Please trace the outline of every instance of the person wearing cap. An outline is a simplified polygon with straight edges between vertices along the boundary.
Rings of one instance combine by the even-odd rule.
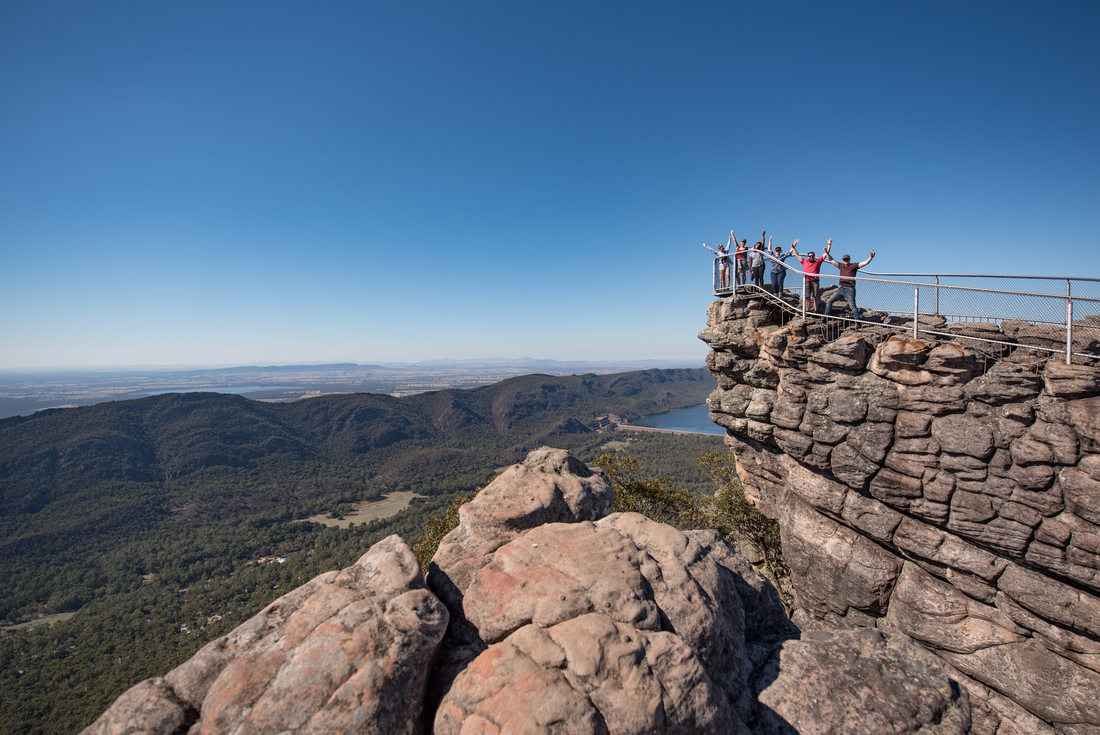
[[[831,295],[825,307],[824,315],[830,315],[832,304],[840,298],[844,298],[850,307],[853,317],[858,319],[860,314],[856,305],[856,283],[854,279],[859,269],[869,264],[875,256],[875,252],[872,248],[869,258],[859,263],[852,265],[850,255],[844,254],[840,263],[833,259],[828,253],[827,247],[825,258],[831,264],[839,268],[841,276],[837,290]],[[830,238],[829,245],[833,242]]]
[[[780,245],[774,248],[774,255],[771,270],[771,278],[773,293],[777,295],[782,295],[784,282],[787,269],[784,265],[785,261],[791,257],[795,246],[799,240],[797,238],[791,245],[791,252],[784,254]]]
[[[804,294],[806,311],[818,312],[819,279],[816,274],[820,273],[821,266],[827,256],[832,242],[831,238],[825,249],[825,255],[815,259],[815,253],[810,250],[805,258],[799,254],[795,246],[798,241],[792,242],[791,251],[795,257],[799,258],[803,273],[808,274],[804,278],[805,285]]]

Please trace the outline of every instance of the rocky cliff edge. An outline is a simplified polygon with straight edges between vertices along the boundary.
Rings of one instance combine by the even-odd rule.
[[[817,631],[803,635],[787,618],[776,590],[713,531],[682,532],[636,514],[611,513],[614,493],[606,478],[560,450],[541,448],[505,472],[460,511],[461,524],[442,541],[426,581],[410,548],[397,535],[379,542],[352,567],[320,576],[285,596],[166,675],[140,683],[120,697],[85,733],[92,734],[444,733],[963,733],[971,727],[968,696],[931,653],[907,638],[875,630]]]
[[[983,354],[986,344],[897,335],[877,325],[860,324],[858,329],[789,317],[762,299],[740,298],[713,302],[701,338],[712,348],[706,360],[719,385],[708,401],[712,420],[725,428],[746,495],[780,525],[784,555],[792,571],[796,622],[805,631],[820,628],[871,628],[911,637],[935,652],[970,693],[975,732],[980,735],[1100,733],[1100,369],[1094,364],[1072,364],[1022,345],[1007,353]],[[1012,328],[1000,325],[952,325],[960,334]]]

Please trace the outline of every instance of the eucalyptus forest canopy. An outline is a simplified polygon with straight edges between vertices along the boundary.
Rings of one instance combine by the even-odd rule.
[[[77,731],[134,682],[166,672],[211,639],[223,635],[272,600],[319,573],[349,565],[377,541],[395,532],[414,543],[431,516],[442,514],[454,499],[486,484],[496,472],[544,443],[564,448],[590,462],[623,434],[595,434],[588,426],[596,416],[613,413],[628,420],[701,404],[716,384],[705,368],[557,377],[531,374],[471,390],[446,390],[399,398],[370,394],[333,395],[289,403],[263,403],[231,395],[199,393],[163,395],[0,420],[0,620],[13,622],[51,613],[76,612],[70,621],[0,634],[0,732]],[[648,469],[671,477],[693,492],[707,491],[710,479],[694,464],[697,457],[722,445],[719,437],[649,434],[631,437],[631,450],[649,457]],[[346,514],[354,504],[397,490],[413,490],[424,496],[393,517],[343,529],[301,521],[317,513]]]

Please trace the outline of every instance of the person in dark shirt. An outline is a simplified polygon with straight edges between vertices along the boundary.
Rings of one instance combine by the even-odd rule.
[[[844,254],[840,263],[835,260],[829,254],[832,242],[831,238],[825,252],[825,258],[831,264],[839,268],[840,274],[839,287],[830,297],[825,306],[824,315],[830,315],[832,304],[840,298],[844,297],[850,308],[854,318],[861,318],[856,303],[856,285],[855,276],[859,269],[869,264],[875,256],[875,252],[872,248],[869,258],[859,263],[852,265],[850,255]]]

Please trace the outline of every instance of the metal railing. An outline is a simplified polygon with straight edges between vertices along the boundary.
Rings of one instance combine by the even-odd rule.
[[[1016,348],[1064,354],[1067,365],[1076,357],[1100,359],[1100,279],[958,274],[907,274],[860,271],[863,275],[843,280],[856,282],[851,294],[860,312],[853,315],[847,299],[832,288],[840,279],[839,273],[809,273],[779,261],[769,252],[760,253],[770,262],[769,275],[781,266],[786,272],[785,281],[794,282],[775,295],[770,276],[754,284],[747,277],[747,262],[730,254],[728,278],[721,273],[721,256],[714,259],[714,295],[722,297],[746,294],[767,299],[792,315],[842,323],[858,327],[872,324],[894,331],[939,338],[964,340],[986,351],[997,349],[1003,355]],[[806,304],[807,282],[817,278],[821,296],[817,304]],[[831,310],[843,301],[847,313],[835,314]],[[830,314],[817,312],[828,303]]]

